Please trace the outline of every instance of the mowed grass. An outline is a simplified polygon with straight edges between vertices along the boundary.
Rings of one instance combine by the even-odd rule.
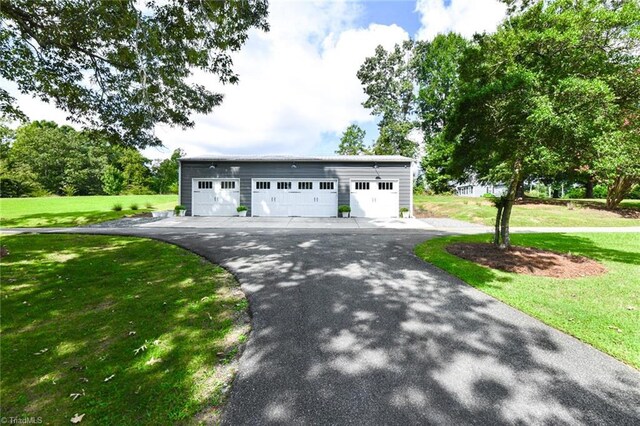
[[[616,226],[640,226],[640,218],[625,217],[624,212],[615,212],[581,206],[579,201],[573,200],[562,200],[557,204],[518,204],[514,206],[511,219],[511,226],[525,226],[568,227],[591,226],[595,227]],[[489,226],[493,226],[495,220],[496,210],[490,201],[484,198],[449,196],[434,196],[416,195],[414,199],[415,213],[420,217],[447,217]],[[624,201],[622,207],[628,209],[640,208],[640,204],[634,200]],[[566,203],[572,201],[575,206],[573,209],[569,209]],[[589,202],[599,203],[599,201],[589,200]],[[640,217],[640,213],[635,216]]]
[[[509,273],[487,268],[457,257],[445,251],[445,247],[452,242],[488,242],[491,238],[486,235],[438,238],[424,242],[416,247],[415,252],[419,257],[460,278],[464,281],[490,295],[635,367],[640,369],[640,234],[631,233],[593,234],[512,234],[513,244],[587,256],[602,263],[609,270],[605,275],[572,279],[556,279]]]
[[[162,210],[173,209],[178,202],[176,194],[170,195],[134,195],[112,196],[84,196],[62,197],[14,198],[0,198],[0,223],[2,227],[68,227],[86,225],[104,221],[118,219],[129,215],[147,212],[154,210]],[[122,211],[113,211],[112,207],[117,204],[122,205]],[[129,207],[134,204],[138,205],[138,210],[133,210]],[[154,208],[147,208],[147,204],[151,205]]]
[[[1,243],[10,253],[2,259],[2,322],[1,395],[3,417],[41,417],[46,424],[68,424],[75,414],[85,415],[81,424],[162,424],[215,418],[224,399],[225,386],[230,385],[239,343],[244,341],[248,326],[244,314],[247,304],[234,278],[228,272],[181,248],[152,240],[124,237],[77,235],[21,235],[1,238]]]

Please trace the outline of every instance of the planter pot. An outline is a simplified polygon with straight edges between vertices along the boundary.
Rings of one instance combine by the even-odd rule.
[[[247,213],[247,211],[245,210],[243,211],[239,211],[238,214],[239,217],[246,217]]]
[[[177,212],[177,216],[182,217],[186,216],[186,210],[178,210]]]
[[[339,212],[340,216],[340,217],[345,218],[349,218],[350,216],[350,212]]]
[[[152,211],[154,212],[150,212],[152,213],[152,217],[164,217],[164,212],[160,211]]]
[[[174,211],[170,210],[169,210],[165,212],[166,214],[165,218],[166,217],[174,217]]]
[[[410,218],[410,213],[408,212],[401,212],[401,217],[404,218]]]

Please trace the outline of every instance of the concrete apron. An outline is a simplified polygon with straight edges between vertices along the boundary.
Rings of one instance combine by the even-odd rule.
[[[290,217],[173,217],[150,223],[137,225],[142,228],[273,228],[306,229],[374,229],[378,228],[387,229],[435,229],[432,225],[418,219],[412,218],[403,219],[399,218],[372,219],[368,218],[312,218]]]

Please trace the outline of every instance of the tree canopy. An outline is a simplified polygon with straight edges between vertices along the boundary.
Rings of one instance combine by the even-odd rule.
[[[350,124],[341,137],[339,146],[336,153],[342,155],[359,155],[368,153],[368,149],[365,145],[364,140],[366,132],[356,124]]]
[[[509,247],[508,224],[517,186],[524,177],[532,175],[552,175],[574,168],[587,169],[601,180],[605,179],[605,168],[621,180],[638,181],[638,111],[640,95],[640,64],[638,54],[640,50],[640,6],[636,1],[555,0],[521,3],[493,35],[476,35],[473,45],[466,51],[460,67],[460,95],[451,119],[447,125],[447,138],[456,141],[453,151],[453,163],[459,174],[472,173],[484,180],[507,182],[509,190],[500,204],[502,213],[499,239],[502,246]]]
[[[194,71],[202,71],[223,83],[236,83],[239,77],[233,72],[231,54],[242,47],[251,28],[267,30],[268,0],[219,1],[213,0],[192,1],[170,0],[160,2],[151,0],[142,5],[137,1],[53,0],[13,0],[0,2],[0,76],[15,83],[21,92],[31,94],[68,112],[69,118],[87,128],[102,132],[110,142],[140,147],[162,145],[153,128],[158,124],[186,127],[193,126],[192,113],[208,113],[223,101],[223,96],[194,81]],[[0,87],[0,113],[11,118],[25,119],[25,115],[6,90]]]

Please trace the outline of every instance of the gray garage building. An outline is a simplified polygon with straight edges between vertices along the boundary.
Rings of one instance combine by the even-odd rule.
[[[315,157],[281,156],[206,156],[180,159],[179,202],[186,207],[188,216],[236,216],[236,206],[241,205],[248,207],[248,216],[263,216],[336,217],[339,205],[350,205],[351,215],[357,217],[399,217],[399,208],[406,207],[411,213],[413,208],[412,173],[412,159],[400,156],[333,156]]]

